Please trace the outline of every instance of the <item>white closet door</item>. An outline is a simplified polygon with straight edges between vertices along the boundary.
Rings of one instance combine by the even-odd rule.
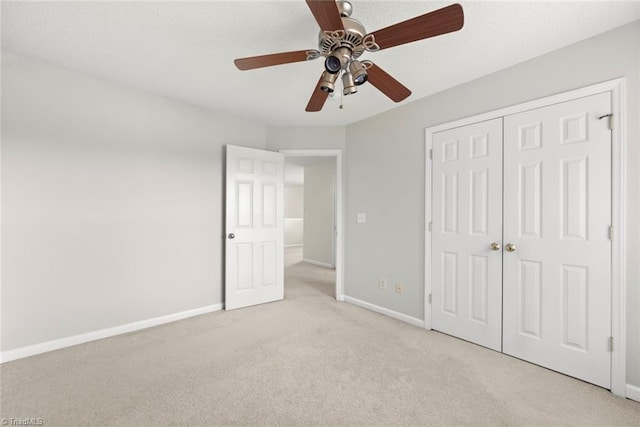
[[[244,147],[228,145],[226,152],[226,220],[225,283],[225,309],[229,310],[283,299],[284,279],[284,154]]]
[[[610,355],[608,344],[611,328],[611,243],[608,234],[611,218],[611,137],[606,121],[597,118],[611,112],[610,93],[605,93],[504,117],[504,295],[504,323],[503,352],[604,387],[610,388]],[[509,251],[509,244],[514,245],[513,251]]]
[[[502,118],[433,134],[432,277],[432,328],[496,350],[501,351],[502,270],[500,249],[502,232]]]

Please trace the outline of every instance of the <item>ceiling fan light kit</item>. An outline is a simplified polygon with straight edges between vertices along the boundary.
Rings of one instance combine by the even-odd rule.
[[[349,66],[349,70],[353,77],[354,81],[357,86],[364,84],[368,79],[368,75],[363,65],[357,60],[353,60]]]
[[[334,92],[335,88],[335,81],[337,80],[339,73],[331,73],[327,71],[324,71],[321,78],[322,82],[320,88],[324,92],[330,93]]]
[[[342,77],[343,89],[343,95],[349,95],[353,94],[357,92],[357,89],[353,79],[353,77],[351,73],[347,71],[343,73]]]
[[[327,72],[334,73],[338,73],[342,70],[346,69],[348,65],[352,59],[352,51],[347,47],[343,46],[339,46],[334,49],[331,54],[326,58],[325,63],[325,68]]]
[[[314,60],[321,56],[325,57],[324,70],[314,90],[306,108],[308,112],[320,111],[330,93],[334,92],[337,79],[342,73],[343,95],[355,94],[358,87],[367,81],[396,103],[400,102],[410,95],[411,91],[371,61],[359,61],[358,58],[366,51],[372,52],[460,30],[465,22],[462,7],[457,3],[367,34],[363,24],[350,17],[354,9],[348,0],[305,0],[320,28],[318,50],[304,50],[236,59],[235,64],[239,70],[247,70],[289,63]]]

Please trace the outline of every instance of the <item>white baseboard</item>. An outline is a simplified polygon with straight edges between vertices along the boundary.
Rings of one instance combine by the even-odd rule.
[[[640,387],[629,384],[627,384],[626,387],[626,397],[629,399],[634,400],[640,402]]]
[[[344,302],[345,300],[345,295],[341,294],[339,295],[337,295],[336,298],[337,301]]]
[[[329,268],[335,268],[335,266],[331,264],[319,261],[307,259],[302,258],[304,259],[301,261],[314,265],[316,265]]]
[[[54,340],[28,346],[6,351],[0,353],[0,363],[3,363],[39,354],[97,340],[144,329],[208,313],[222,310],[224,305],[220,303],[203,307],[149,319],[109,328],[99,330]]]
[[[369,310],[379,313],[384,315],[404,322],[412,325],[424,328],[425,324],[423,320],[410,316],[385,308],[348,296],[344,296],[344,301]]]
[[[301,243],[299,244],[292,244],[284,245],[284,248],[301,247],[304,245]]]

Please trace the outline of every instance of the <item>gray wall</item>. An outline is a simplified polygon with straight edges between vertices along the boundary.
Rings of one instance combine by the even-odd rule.
[[[267,126],[267,145],[268,149],[275,151],[283,149],[339,149],[344,150],[346,138],[345,131],[345,127],[341,126],[330,127],[282,126]]]
[[[640,143],[640,20],[631,24],[485,77],[417,101],[347,127],[346,162],[347,181],[346,244],[346,295],[366,301],[422,320],[424,309],[424,225],[425,127],[443,123],[623,76],[627,76],[627,135],[628,141],[627,164],[627,280],[628,382],[640,386],[640,262],[640,221]],[[385,291],[378,290],[377,279],[382,275],[392,283],[401,282],[405,284],[405,294],[395,294],[391,286]],[[356,212],[367,212],[367,224],[356,224]]]
[[[2,351],[223,302],[223,288],[223,163],[224,143],[265,148],[266,126],[163,98],[7,52],[2,54]]]
[[[304,175],[305,188],[304,197],[304,238],[303,259],[312,261],[333,266],[333,227],[334,205],[334,179],[336,172],[336,160],[332,158],[327,161],[313,165],[304,166]]]
[[[284,242],[285,246],[294,246],[303,244],[303,226],[304,204],[304,186],[300,185],[285,187],[284,201],[285,205],[284,210]]]
[[[295,186],[286,186],[285,191],[285,202],[284,212],[285,218],[302,218],[304,210],[304,185],[297,185]]]

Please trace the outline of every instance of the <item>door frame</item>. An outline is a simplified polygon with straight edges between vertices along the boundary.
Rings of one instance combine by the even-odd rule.
[[[626,282],[625,261],[626,257],[625,198],[626,185],[625,168],[626,143],[625,91],[626,77],[611,80],[504,108],[426,128],[425,133],[425,253],[425,292],[424,311],[425,329],[431,330],[432,305],[430,300],[431,290],[431,233],[429,229],[432,218],[432,161],[429,156],[433,145],[433,135],[438,132],[564,102],[605,92],[611,92],[613,121],[612,140],[612,203],[611,208],[614,237],[612,241],[611,280],[611,334],[615,338],[611,359],[611,392],[619,396],[626,397]]]
[[[340,301],[344,301],[344,256],[343,197],[343,182],[342,159],[342,150],[336,149],[282,149],[278,152],[285,154],[285,159],[291,157],[334,157],[336,162],[336,206],[335,211],[337,232],[336,236],[335,251],[336,285],[335,292],[336,300]]]

